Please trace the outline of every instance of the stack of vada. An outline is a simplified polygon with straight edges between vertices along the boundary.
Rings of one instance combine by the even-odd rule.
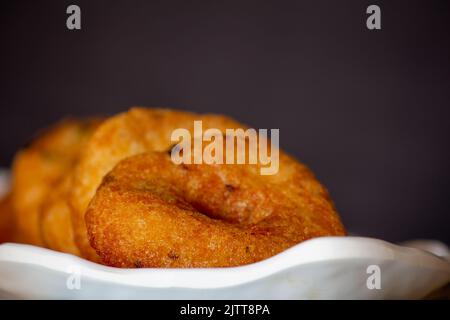
[[[163,109],[135,107],[126,112],[104,119],[75,119],[65,120],[47,129],[36,137],[31,144],[17,153],[12,168],[12,186],[7,196],[0,200],[0,242],[13,241],[39,246],[79,256],[98,263],[123,268],[167,268],[228,267],[249,264],[268,258],[307,239],[323,236],[343,236],[345,231],[328,193],[307,167],[283,152],[279,151],[279,172],[273,175],[260,175],[261,164],[175,164],[171,159],[171,133],[178,128],[194,131],[194,121],[202,121],[204,129],[214,128],[225,134],[225,130],[248,127],[224,115],[201,114]]]

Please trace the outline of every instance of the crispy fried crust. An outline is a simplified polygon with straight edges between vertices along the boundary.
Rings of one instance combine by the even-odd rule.
[[[13,167],[13,182],[11,195],[0,201],[0,241],[15,240],[82,256],[93,261],[119,267],[221,267],[242,265],[262,260],[309,238],[328,235],[344,235],[345,231],[327,193],[305,166],[280,151],[279,173],[268,177],[260,174],[260,165],[176,165],[169,159],[172,146],[171,135],[176,128],[184,128],[193,133],[194,120],[202,120],[204,129],[215,128],[224,133],[226,129],[247,127],[227,117],[216,115],[205,115],[162,109],[133,108],[129,111],[115,116],[101,123],[97,120],[82,121],[66,120],[54,126],[16,156]]]
[[[80,256],[79,248],[75,244],[70,209],[67,202],[67,196],[70,186],[70,177],[68,176],[57,184],[55,188],[49,194],[42,206],[40,213],[40,225],[42,238],[45,246],[53,250],[72,254]]]
[[[20,151],[16,156],[13,165],[12,201],[18,233],[23,241],[30,244],[43,246],[44,242],[42,238],[39,219],[40,211],[50,192],[72,168],[78,157],[81,147],[91,135],[93,129],[98,125],[99,121],[95,120],[80,121],[76,120],[65,120],[51,128],[41,135],[28,147]]]
[[[120,161],[128,157],[149,151],[160,151],[168,149],[172,145],[171,138],[172,131],[178,128],[185,128],[193,132],[194,120],[203,120],[203,129],[216,128],[223,131],[227,128],[241,128],[246,127],[224,116],[212,115],[201,115],[193,113],[161,109],[133,108],[126,112],[115,116],[105,121],[96,131],[93,136],[87,144],[73,173],[73,181],[69,198],[71,209],[76,243],[84,257],[90,260],[100,262],[99,258],[90,245],[88,240],[84,216],[88,205],[105,175]]]
[[[280,154],[280,170],[277,175],[263,176],[259,174],[259,165],[175,165],[167,152],[152,152],[122,160],[104,179],[86,213],[86,222],[91,245],[107,265],[132,268],[137,267],[228,267],[251,263],[267,258],[300,242],[313,237],[346,234],[326,191],[316,180],[311,172],[303,165],[283,153]]]
[[[14,224],[14,219],[13,212],[11,206],[11,199],[10,195],[8,195],[0,200],[0,243],[15,241],[14,234],[15,229]]]

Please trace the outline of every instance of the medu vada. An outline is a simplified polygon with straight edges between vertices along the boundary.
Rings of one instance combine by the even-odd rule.
[[[90,136],[93,130],[99,123],[98,119],[80,120],[68,119],[61,122],[43,132],[26,148],[18,152],[13,162],[12,191],[11,201],[15,217],[17,231],[22,241],[29,244],[45,246],[41,233],[40,216],[41,208],[56,184],[69,173],[77,160],[81,147]]]
[[[279,172],[274,175],[260,175],[259,164],[249,165],[173,164],[169,152],[150,152],[125,159],[105,176],[86,212],[86,222],[90,243],[105,264],[112,266],[126,268],[159,267],[164,268],[212,267],[228,267],[249,264],[272,256],[300,242],[314,237],[344,235],[345,231],[324,187],[316,180],[310,170],[289,156],[281,152]]]
[[[70,176],[68,176],[58,183],[43,203],[40,212],[40,219],[41,235],[45,246],[50,249],[79,256],[80,254],[79,250],[75,243],[71,218],[70,208],[67,202],[67,196],[70,186]]]
[[[207,114],[203,115],[187,112],[164,109],[155,109],[135,107],[124,113],[119,114],[104,121],[97,129],[86,145],[74,170],[71,188],[69,195],[76,244],[84,257],[92,261],[101,262],[101,260],[91,246],[87,234],[85,219],[85,213],[89,203],[92,199],[104,176],[119,162],[128,157],[149,151],[165,151],[172,145],[171,134],[176,128],[184,128],[193,132],[194,120],[203,120],[203,128],[216,128],[224,132],[228,128],[245,128],[245,126],[225,116]]]
[[[0,244],[6,242],[12,242],[16,240],[14,236],[15,230],[15,226],[13,212],[11,206],[11,198],[9,194],[4,197],[0,199]]]

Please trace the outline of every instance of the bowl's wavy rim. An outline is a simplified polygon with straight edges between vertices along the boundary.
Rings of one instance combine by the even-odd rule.
[[[34,265],[61,273],[70,273],[76,270],[84,277],[117,284],[157,288],[181,287],[201,289],[228,287],[258,280],[297,266],[320,262],[331,262],[339,260],[364,260],[379,261],[394,260],[412,265],[446,273],[450,281],[450,263],[444,259],[422,250],[397,245],[381,240],[362,237],[321,237],[308,240],[298,244],[268,259],[255,263],[238,267],[216,268],[196,268],[174,269],[155,268],[133,269],[121,269],[97,264],[75,256],[29,245],[10,243],[0,245],[0,263],[5,262]]]

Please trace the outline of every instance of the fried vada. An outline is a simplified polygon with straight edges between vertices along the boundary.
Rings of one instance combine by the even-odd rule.
[[[129,268],[154,267],[230,267],[256,262],[274,255],[302,241],[318,236],[345,235],[345,231],[325,188],[317,181],[307,167],[280,151],[279,172],[272,175],[261,175],[262,164],[175,164],[171,158],[173,149],[172,132],[181,128],[195,134],[194,121],[202,121],[203,130],[215,128],[226,137],[226,129],[248,129],[245,125],[222,115],[201,114],[163,109],[151,109],[138,107],[104,120],[65,120],[49,129],[16,155],[13,166],[13,182],[10,196],[0,202],[0,214],[7,211],[9,215],[0,215],[0,233],[6,225],[14,228],[14,238],[23,242],[81,256],[90,260],[112,266]],[[5,219],[14,216],[12,223],[4,223]]]
[[[39,221],[41,229],[41,234],[44,246],[50,249],[79,256],[80,254],[79,250],[75,243],[71,218],[70,208],[67,202],[67,196],[70,186],[70,175],[57,184],[56,186],[44,201],[40,211],[40,217]]]
[[[59,182],[70,172],[78,157],[81,147],[90,136],[93,130],[99,123],[98,119],[86,120],[77,120],[67,119],[48,129],[37,137],[29,146],[18,152],[13,163],[11,204],[14,212],[17,231],[23,242],[40,246],[45,246],[41,233],[40,218],[40,211],[48,196]]]
[[[3,198],[0,199],[0,243],[9,242],[15,241],[14,235],[15,227],[14,218],[12,209],[11,204],[11,198],[9,194]]]
[[[90,243],[105,264],[116,267],[129,268],[155,267],[164,268],[213,267],[228,267],[249,264],[272,256],[300,242],[314,237],[345,235],[345,231],[324,187],[316,180],[309,169],[284,153],[280,153],[280,171],[274,175],[260,175],[259,165],[243,165],[173,164],[169,152],[152,152],[123,160],[104,178],[87,210],[86,221]]]
[[[152,109],[135,107],[126,112],[105,120],[95,132],[86,145],[72,174],[73,178],[69,196],[76,243],[84,258],[101,263],[101,260],[91,246],[87,234],[85,218],[85,213],[89,203],[92,199],[104,176],[119,162],[128,157],[149,151],[164,151],[172,145],[171,134],[176,128],[184,128],[193,132],[194,120],[202,120],[204,128],[216,128],[224,132],[228,128],[245,128],[245,126],[225,116],[207,114],[203,115],[187,112],[164,109]]]

